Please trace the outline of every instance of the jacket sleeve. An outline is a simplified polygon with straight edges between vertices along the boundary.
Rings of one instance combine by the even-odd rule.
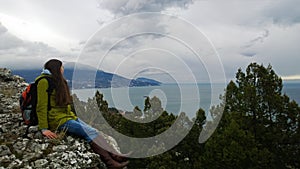
[[[48,127],[48,116],[47,118],[48,112],[47,114],[48,106],[48,92],[47,94],[48,84],[49,86],[47,79],[42,79],[38,82],[37,89],[37,103],[36,110],[38,119],[38,123],[39,129],[47,129]]]

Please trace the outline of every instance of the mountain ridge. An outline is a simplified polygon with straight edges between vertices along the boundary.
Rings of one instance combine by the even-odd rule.
[[[64,65],[64,75],[67,80],[69,84],[73,89],[96,88],[107,88],[114,87],[112,88],[121,87],[126,87],[149,86],[158,86],[162,84],[161,82],[152,79],[141,77],[134,79],[129,79],[119,75],[111,73],[106,72],[102,70],[98,70],[95,68],[82,64],[77,64],[73,62],[69,62]],[[42,70],[35,68],[31,69],[20,69],[12,70],[14,75],[18,75],[24,78],[28,84],[34,81],[36,77],[40,75],[41,71]]]

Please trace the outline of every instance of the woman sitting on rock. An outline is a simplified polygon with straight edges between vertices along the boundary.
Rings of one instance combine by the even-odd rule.
[[[38,83],[37,88],[37,93],[38,97],[36,110],[37,112],[39,129],[40,129],[43,135],[50,139],[57,138],[57,134],[52,131],[61,130],[66,130],[67,134],[74,135],[83,138],[90,144],[92,149],[95,153],[99,154],[101,158],[106,164],[110,168],[121,168],[126,166],[129,162],[125,158],[126,154],[120,154],[109,145],[106,141],[104,137],[100,135],[98,131],[87,124],[78,118],[71,110],[70,104],[72,100],[71,99],[69,88],[65,79],[63,75],[64,69],[62,62],[56,59],[52,59],[45,63],[43,72],[37,79],[43,76],[47,76],[51,77],[55,87],[53,91],[50,96],[50,102],[51,108],[48,112],[48,95],[47,90],[49,85],[46,78],[41,79]]]

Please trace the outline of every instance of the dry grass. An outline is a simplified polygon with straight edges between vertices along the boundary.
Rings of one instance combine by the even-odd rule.
[[[64,138],[66,134],[67,130],[65,129],[61,130],[63,131],[56,132],[57,136],[57,138],[51,139],[48,141],[54,145],[59,145]]]
[[[63,130],[62,130],[58,132],[57,131],[57,136],[59,136],[55,139],[61,140],[65,137],[67,132],[67,128],[63,128]]]

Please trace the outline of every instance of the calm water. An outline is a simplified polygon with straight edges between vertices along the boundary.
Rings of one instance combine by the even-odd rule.
[[[300,103],[300,83],[285,83],[283,89],[282,93],[284,94],[284,93],[288,95],[291,100],[295,100],[299,105]]]
[[[73,90],[73,93],[77,94],[80,100],[86,101],[88,98],[92,98],[97,90],[104,94],[104,99],[108,101],[109,107],[115,107],[121,110],[128,111],[132,111],[135,106],[137,106],[141,109],[145,108],[144,107],[144,100],[146,96],[152,97],[157,96],[162,102],[162,107],[169,112],[176,114],[184,112],[191,116],[194,116],[196,111],[201,107],[207,112],[212,105],[216,105],[221,102],[219,96],[224,94],[224,90],[226,86],[219,84],[212,85],[210,84],[197,84],[199,85],[183,84],[180,85],[176,84],[166,84],[161,86],[140,87],[122,88],[91,89]],[[300,103],[300,83],[287,83],[289,84],[284,84],[283,93],[286,93],[290,98],[295,100],[298,103]]]

